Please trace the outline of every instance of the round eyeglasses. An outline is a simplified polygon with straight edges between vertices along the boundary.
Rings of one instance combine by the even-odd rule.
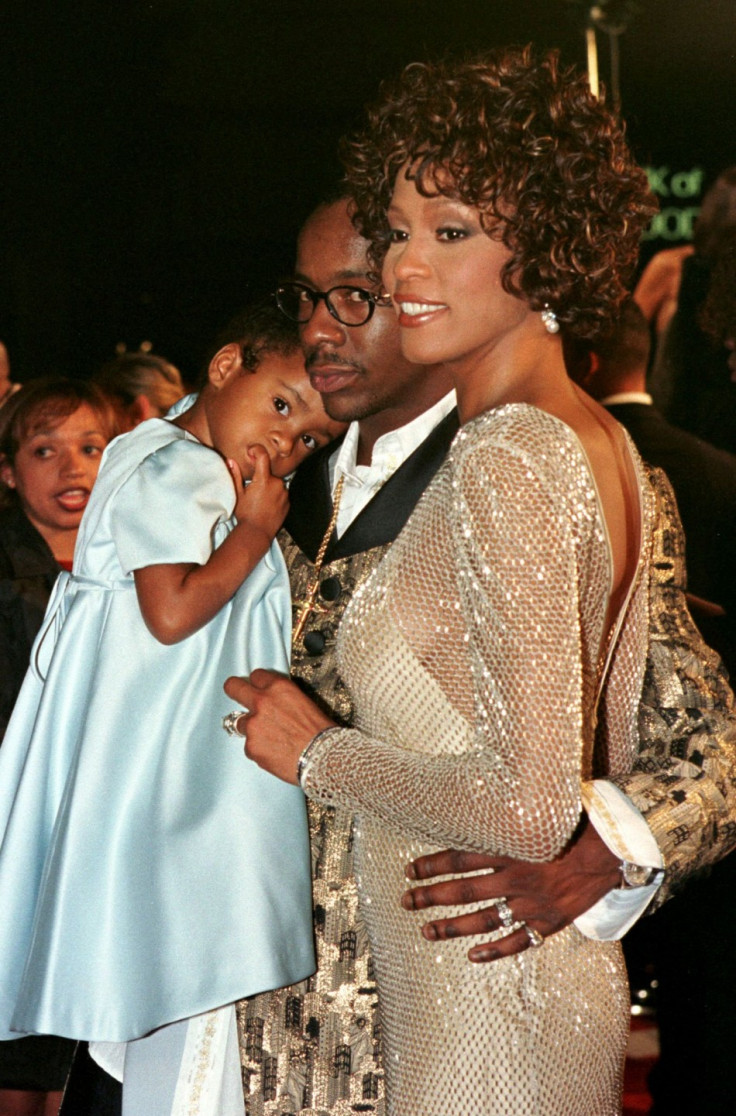
[[[377,294],[362,287],[347,285],[336,286],[324,292],[312,288],[299,282],[287,282],[280,285],[275,292],[276,303],[283,314],[293,321],[304,324],[310,320],[320,300],[324,300],[326,306],[332,317],[342,324],[351,327],[366,324],[372,316],[377,306],[381,307],[390,306],[391,300],[387,294]]]

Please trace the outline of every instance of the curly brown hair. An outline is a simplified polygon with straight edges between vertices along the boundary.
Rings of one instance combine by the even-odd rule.
[[[207,351],[200,375],[198,387],[202,388],[207,382],[209,364],[217,352],[226,345],[236,343],[240,346],[243,371],[255,372],[264,358],[274,354],[284,357],[289,357],[300,348],[298,325],[282,315],[272,296],[251,303],[235,315],[220,331]]]
[[[536,59],[530,46],[503,50],[467,60],[410,64],[394,83],[383,86],[379,102],[369,113],[367,129],[342,143],[347,188],[356,203],[355,225],[370,242],[373,260],[380,267],[387,245],[386,214],[398,172],[405,167],[423,195],[446,194],[478,209],[485,233],[502,241],[512,254],[502,270],[503,287],[539,311],[548,303],[569,333],[589,338],[603,333],[627,293],[626,285],[637,260],[641,232],[657,208],[644,173],[635,163],[624,138],[623,126],[591,92],[584,77],[560,66],[557,51]]]

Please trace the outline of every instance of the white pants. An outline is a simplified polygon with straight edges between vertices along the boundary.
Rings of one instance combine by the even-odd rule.
[[[123,1116],[243,1116],[244,1106],[235,1010],[233,1004],[229,1006],[163,1027],[145,1037],[126,1043],[90,1043],[90,1053],[105,1070],[123,1083]]]

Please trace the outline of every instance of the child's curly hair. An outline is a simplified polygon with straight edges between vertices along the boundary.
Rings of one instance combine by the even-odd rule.
[[[503,242],[512,254],[502,272],[503,287],[539,311],[548,303],[568,332],[590,338],[604,331],[626,294],[626,283],[636,262],[641,232],[657,208],[644,173],[635,163],[625,141],[622,124],[591,93],[584,77],[560,67],[557,51],[536,60],[530,47],[495,52],[465,61],[411,64],[396,81],[383,87],[380,102],[370,111],[367,129],[342,143],[347,187],[355,202],[355,222],[360,232],[372,242],[372,257],[379,267],[386,249],[386,213],[398,172],[405,167],[423,195],[444,193],[478,209],[485,232]]]

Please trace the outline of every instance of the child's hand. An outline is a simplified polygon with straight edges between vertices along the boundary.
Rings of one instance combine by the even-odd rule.
[[[246,492],[242,472],[237,462],[231,458],[227,458],[226,462],[234,483],[236,495],[236,504],[233,513],[239,522],[242,515],[245,514],[245,507],[244,503]]]
[[[251,531],[259,531],[268,536],[269,542],[273,539],[285,519],[289,506],[288,494],[283,479],[272,476],[269,456],[264,447],[256,444],[250,450],[254,465],[253,478],[248,486],[244,488],[241,470],[235,461],[228,459],[228,464],[235,483],[237,495],[235,514],[239,523],[247,523]]]

